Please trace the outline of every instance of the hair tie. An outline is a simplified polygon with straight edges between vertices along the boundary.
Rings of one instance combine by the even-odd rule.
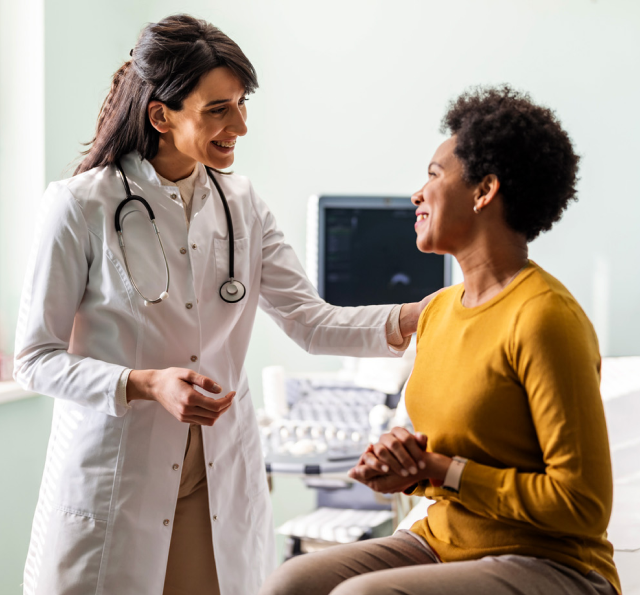
[[[131,49],[130,51],[130,55],[132,58],[133,54],[133,49]]]

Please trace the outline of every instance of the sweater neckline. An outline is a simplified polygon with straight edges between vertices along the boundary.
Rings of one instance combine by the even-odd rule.
[[[454,301],[454,309],[457,314],[466,318],[472,317],[484,312],[503,300],[509,295],[527,279],[539,268],[536,263],[529,259],[526,264],[513,280],[497,294],[487,301],[477,306],[471,307],[466,307],[461,303],[464,295],[464,284],[460,284],[457,294]]]

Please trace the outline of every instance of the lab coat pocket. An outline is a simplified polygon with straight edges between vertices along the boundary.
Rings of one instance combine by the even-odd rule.
[[[228,303],[223,301],[220,297],[220,287],[229,280],[230,276],[229,247],[229,243],[228,239],[215,239],[214,242],[216,274],[214,291],[216,295],[216,299],[220,301],[223,308],[227,311],[230,316],[234,316],[234,313],[241,311],[246,303],[246,297],[239,301],[234,303]],[[249,238],[243,238],[234,240],[234,279],[241,282],[245,287],[247,293],[249,292],[250,268],[250,261]]]
[[[49,525],[44,537],[46,542],[44,549],[47,553],[41,560],[36,589],[30,592],[40,595],[49,595],[62,592],[66,595],[83,595],[96,592],[106,535],[107,522],[88,516],[74,514],[63,510],[56,509],[52,511]],[[25,580],[25,593],[28,588]]]
[[[111,318],[111,323],[121,317],[128,321],[132,315],[137,322],[139,318],[138,305],[142,304],[142,300],[135,291],[126,272],[121,253],[117,255],[105,246],[102,270],[95,274],[96,279],[90,279],[90,283],[94,288],[95,300],[91,305],[94,311],[99,308],[104,309]],[[108,293],[108,299],[105,299],[104,293]],[[104,286],[108,288],[105,292]]]
[[[57,407],[56,435],[52,437],[49,463],[55,466],[59,472],[57,480],[51,484],[54,508],[74,514],[106,521],[109,517],[120,453],[120,446],[124,433],[126,418],[110,416],[87,408],[65,403],[63,407]]]

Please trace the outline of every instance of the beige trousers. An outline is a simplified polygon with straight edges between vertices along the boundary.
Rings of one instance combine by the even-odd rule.
[[[442,563],[425,542],[406,531],[399,531],[394,536],[357,542],[295,557],[284,564],[269,577],[259,595],[579,595],[615,595],[615,591],[608,581],[593,571],[585,576],[565,566],[548,560],[516,555],[491,556],[471,561]]]
[[[195,424],[191,426],[184,460],[169,552],[163,595],[219,595],[219,590],[212,541],[205,463],[201,427]]]

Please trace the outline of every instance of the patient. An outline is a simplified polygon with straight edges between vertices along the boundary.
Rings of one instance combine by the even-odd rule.
[[[578,160],[569,138],[552,111],[533,103],[528,96],[506,87],[473,89],[453,102],[443,120],[443,130],[451,135],[436,151],[428,167],[428,181],[415,195],[417,247],[423,252],[450,253],[459,261],[465,281],[438,294],[423,312],[418,329],[417,359],[406,393],[406,404],[417,434],[396,427],[367,449],[350,475],[378,492],[400,492],[422,495],[435,500],[424,519],[391,537],[338,546],[289,560],[270,577],[260,593],[264,595],[454,595],[613,594],[621,589],[606,531],[612,505],[612,479],[606,427],[599,390],[600,358],[595,330],[576,300],[559,281],[528,259],[527,244],[558,221],[571,200],[575,200]]]

